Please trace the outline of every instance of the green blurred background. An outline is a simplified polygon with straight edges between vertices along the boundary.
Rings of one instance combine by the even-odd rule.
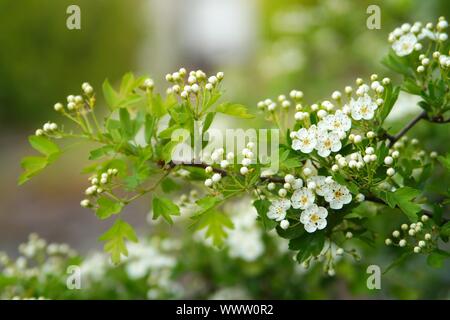
[[[98,91],[105,77],[116,83],[126,71],[150,75],[156,82],[157,91],[165,91],[164,75],[183,66],[189,69],[202,69],[206,72],[225,71],[226,98],[254,107],[259,100],[297,89],[303,90],[308,101],[329,97],[333,91],[353,82],[356,77],[367,77],[373,73],[394,77],[379,62],[388,49],[387,34],[403,22],[436,21],[439,16],[450,16],[450,2],[446,0],[402,0],[370,1],[329,0],[325,1],[263,0],[85,0],[81,1],[51,0],[0,0],[0,165],[0,249],[12,252],[31,231],[53,241],[66,242],[83,253],[100,248],[96,238],[109,222],[98,222],[92,213],[78,206],[86,180],[79,173],[86,162],[86,149],[77,147],[45,173],[20,189],[16,187],[20,158],[29,151],[25,138],[49,119],[59,120],[52,107],[55,102],[64,100],[68,94],[79,92],[81,83],[88,80]],[[299,282],[290,280],[292,270],[284,266],[276,276],[279,298],[351,298],[366,297],[401,298],[450,298],[450,276],[448,267],[436,271],[427,267],[419,257],[387,278],[389,285],[379,292],[370,292],[364,287],[365,277],[362,267],[347,263],[334,279],[323,280],[315,273]],[[220,256],[210,255],[211,259],[186,265],[186,269],[199,268],[211,270],[209,280],[213,287],[236,282],[250,290],[255,298],[278,297],[263,290],[252,290],[254,282],[270,282],[277,267],[275,261],[256,267],[256,274],[243,272],[230,280],[214,269]],[[448,152],[449,126],[432,126],[422,122],[412,133],[416,134],[428,151]],[[417,112],[416,99],[402,94],[391,121],[394,131]],[[149,231],[144,219],[148,204],[144,201],[128,209],[128,218],[143,235]],[[72,3],[81,7],[81,30],[67,30],[66,25],[66,9]],[[374,4],[379,5],[381,12],[381,30],[370,30],[366,27],[367,7]],[[388,262],[393,252],[366,251],[365,263]],[[448,181],[428,184],[431,191],[448,187]],[[192,255],[199,255],[203,249],[193,245]],[[281,287],[292,293],[283,295]],[[286,265],[287,261],[280,259],[279,265]],[[288,286],[303,287],[299,291]],[[384,226],[387,235],[391,226]]]

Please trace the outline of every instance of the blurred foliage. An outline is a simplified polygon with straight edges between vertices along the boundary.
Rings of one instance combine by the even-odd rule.
[[[139,14],[142,2],[132,2],[117,0],[102,0],[96,1],[82,0],[70,1],[66,0],[50,1],[29,0],[21,1],[4,0],[0,2],[0,21],[2,21],[0,60],[0,122],[2,126],[23,126],[44,122],[51,111],[53,104],[76,88],[84,81],[88,80],[97,87],[105,77],[114,78],[135,67],[137,49],[141,38]],[[66,28],[66,20],[69,16],[65,11],[70,4],[77,4],[81,10],[81,30],[70,30]]]

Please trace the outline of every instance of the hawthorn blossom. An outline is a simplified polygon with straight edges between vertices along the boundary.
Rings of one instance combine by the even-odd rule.
[[[300,221],[304,226],[305,230],[309,233],[315,232],[317,230],[321,230],[325,228],[327,224],[326,218],[328,214],[327,210],[323,207],[320,207],[314,204],[305,209],[300,216]]]
[[[293,139],[292,144],[292,149],[297,150],[299,150],[304,153],[309,153],[313,151],[316,144],[317,143],[314,129],[310,129],[302,128],[296,133],[296,138]]]
[[[313,204],[314,204],[315,197],[314,193],[309,189],[304,187],[295,191],[291,198],[292,207],[296,209],[305,209],[309,206]]]
[[[314,182],[316,186],[314,190],[316,194],[320,196],[324,196],[327,193],[328,189],[328,185],[325,180],[326,180],[326,177],[324,176],[314,176],[310,178],[309,178],[307,182],[307,183]]]
[[[332,182],[329,186],[329,190],[325,195],[325,200],[330,203],[330,208],[335,209],[341,209],[345,203],[346,204],[351,203],[352,197],[347,187],[341,185],[335,182]]]
[[[378,106],[371,98],[370,96],[366,94],[362,97],[360,97],[355,101],[353,98],[350,102],[351,115],[354,120],[362,120],[360,119],[368,120],[372,119],[374,117],[374,113]]]
[[[269,208],[267,215],[268,218],[271,219],[278,221],[284,220],[286,216],[286,212],[291,206],[291,201],[287,199],[279,199],[281,200],[276,200],[272,202]]]
[[[323,120],[319,122],[319,129],[324,129],[329,130],[333,132],[335,132],[340,135],[338,136],[342,136],[344,135],[346,131],[350,130],[351,126],[351,119],[344,113],[340,110],[338,110],[334,115],[330,115],[326,116]]]
[[[408,34],[403,35],[392,44],[392,48],[396,53],[399,56],[404,56],[408,55],[413,52],[414,48],[414,46],[418,41],[417,37],[412,33],[408,33]]]
[[[299,178],[298,178],[296,179],[295,179],[293,183],[291,185],[292,189],[297,190],[303,187],[303,180]]]
[[[336,132],[322,130],[318,132],[317,137],[317,141],[316,148],[318,152],[318,155],[322,157],[326,157],[330,155],[331,152],[336,152],[340,150],[342,146],[339,136]]]

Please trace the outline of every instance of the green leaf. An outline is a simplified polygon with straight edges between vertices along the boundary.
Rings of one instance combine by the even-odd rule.
[[[21,163],[21,167],[25,170],[24,171],[20,176],[18,180],[18,184],[21,185],[28,181],[30,179],[34,176],[41,172],[48,165],[48,161],[46,157],[42,157],[30,156],[31,157],[26,157],[22,159]]]
[[[161,190],[162,188],[163,192],[168,193],[178,190],[181,188],[180,184],[176,183],[173,179],[171,179],[168,177],[166,177],[161,183]]]
[[[165,145],[164,146],[162,152],[162,159],[166,162],[170,162],[172,159],[172,152],[175,147],[181,142],[177,141],[170,141]]]
[[[153,220],[157,220],[156,219],[161,216],[170,224],[173,224],[173,220],[172,220],[171,216],[178,216],[180,215],[180,211],[179,207],[170,200],[171,199],[160,197],[154,196],[152,204],[153,210]]]
[[[125,108],[121,108],[119,112],[120,120],[122,131],[122,135],[130,139],[134,138],[134,133],[135,133],[134,129],[133,122],[130,117],[130,115],[127,109]]]
[[[402,211],[412,222],[416,222],[418,219],[417,213],[421,210],[421,206],[412,201],[420,194],[420,191],[409,187],[403,187],[398,189],[394,192],[389,192],[381,190],[374,190],[375,194],[379,197],[392,208],[399,207]]]
[[[307,260],[308,258],[313,257],[319,255],[323,248],[325,241],[325,237],[324,232],[320,231],[312,233],[305,233],[299,237],[289,241],[289,249],[294,250],[299,250],[297,257],[297,261],[300,263]]]
[[[90,152],[89,160],[96,160],[104,156],[106,156],[114,152],[115,151],[114,146],[110,145],[106,145],[99,148],[95,149],[91,151]]]
[[[443,265],[445,260],[449,258],[450,256],[450,254],[444,251],[438,249],[434,251],[427,257],[427,264],[432,267],[435,268],[441,268]]]
[[[265,230],[270,230],[276,227],[277,226],[277,222],[268,218],[267,215],[268,210],[271,204],[272,203],[268,200],[257,200],[253,202],[253,205],[257,211],[259,218],[261,221],[263,225]]]
[[[123,203],[115,201],[109,198],[105,197],[100,197],[97,201],[98,208],[96,211],[96,215],[98,218],[103,220],[108,218],[112,215],[120,213],[123,208]]]
[[[59,153],[60,151],[59,147],[53,142],[47,138],[46,137],[38,136],[33,135],[29,137],[29,142],[33,148],[44,155],[49,156]]]
[[[382,123],[390,113],[398,98],[400,90],[400,87],[393,87],[392,85],[388,85],[387,87],[383,105],[382,106],[378,116],[381,121]]]
[[[230,102],[226,102],[221,104],[217,106],[216,111],[225,114],[236,117],[247,119],[254,118],[254,115],[248,113],[248,109],[244,105],[231,103]]]
[[[155,118],[148,114],[145,119],[145,142],[146,140],[147,144],[151,144],[151,139],[153,136],[155,128]]]
[[[407,215],[410,220],[414,222],[418,220],[417,213],[422,209],[419,205],[411,201],[415,198],[420,194],[420,191],[409,187],[403,187],[398,189],[394,193],[396,202],[399,208]]]
[[[450,237],[450,222],[445,223],[441,228],[440,231],[440,235],[444,237]]]
[[[106,241],[104,246],[104,250],[111,255],[111,259],[114,264],[118,264],[121,259],[121,255],[128,256],[128,252],[125,241],[138,242],[138,239],[134,230],[132,226],[120,219],[117,219],[112,227],[102,235],[99,239],[101,241]]]
[[[206,132],[210,127],[213,121],[216,114],[215,112],[211,112],[206,115],[205,120],[203,126],[203,132]]]
[[[107,104],[110,109],[110,110],[114,110],[119,102],[120,101],[118,93],[114,90],[110,84],[108,79],[106,79],[103,83],[102,87],[104,96]]]
[[[230,218],[226,215],[214,209],[211,209],[199,214],[192,217],[195,221],[191,226],[197,230],[201,230],[206,228],[205,236],[212,239],[214,245],[218,247],[222,245],[227,236],[226,228],[233,229],[233,224]]]
[[[443,165],[442,166],[448,170],[446,171],[450,171],[450,153],[447,153],[445,157],[443,156],[439,156],[438,158],[439,162]]]

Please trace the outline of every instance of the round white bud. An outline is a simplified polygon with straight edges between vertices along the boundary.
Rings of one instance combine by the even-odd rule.
[[[388,168],[386,172],[387,175],[389,176],[393,176],[395,173],[395,169],[393,168]]]
[[[83,199],[80,203],[81,207],[84,207],[85,208],[90,206],[90,202],[89,199]]]
[[[431,238],[431,234],[427,233],[426,233],[424,237],[426,241],[427,240],[431,240],[432,236]]]
[[[302,170],[304,171],[302,171],[305,176],[308,176],[312,174],[312,170],[309,168],[307,167]]]
[[[221,168],[227,168],[227,167],[229,164],[230,163],[226,160],[222,160],[220,163]]]
[[[415,246],[413,250],[415,254],[416,253],[420,253],[421,249],[419,246]]]
[[[278,191],[278,195],[281,197],[285,197],[287,194],[287,190],[283,188],[282,188]]]
[[[359,135],[355,135],[353,141],[355,144],[360,143],[362,141],[362,137]]]
[[[348,231],[347,231],[345,235],[345,236],[347,239],[351,239],[353,236],[352,232]]]
[[[360,193],[356,195],[356,200],[359,202],[361,202],[365,200],[365,198],[364,194]]]
[[[284,178],[285,182],[289,183],[293,183],[295,181],[295,177],[292,175],[290,174],[286,174]]]
[[[205,169],[206,174],[207,173],[209,173],[213,172],[213,168],[211,166],[207,166]]]
[[[398,238],[400,236],[400,232],[398,230],[394,230],[396,231],[393,231],[392,235],[394,238]]]
[[[280,227],[284,230],[286,230],[289,226],[289,221],[287,220],[282,220],[280,223]]]
[[[63,106],[62,104],[58,102],[58,104],[57,102],[54,106],[54,110],[58,112],[59,112],[63,110]]]
[[[204,184],[206,187],[210,187],[214,184],[213,183],[212,179],[209,179],[209,178],[205,180]]]
[[[271,182],[267,185],[267,189],[271,191],[275,189],[276,187],[275,183]]]
[[[393,162],[393,158],[390,156],[386,156],[384,159],[384,163],[387,165],[391,165]]]
[[[246,167],[242,167],[240,168],[240,172],[242,175],[246,175],[248,172],[248,168]]]
[[[215,173],[214,175],[213,173],[212,180],[215,184],[216,183],[220,181],[222,177],[219,173]]]
[[[385,240],[385,244],[388,246],[392,244],[392,240],[388,238],[386,239]]]
[[[324,118],[327,114],[327,112],[325,110],[321,109],[322,110],[318,110],[317,115],[320,119]]]
[[[234,160],[234,154],[233,152],[229,152],[228,154],[227,152],[226,158],[229,162],[230,161]]]
[[[399,246],[401,247],[405,247],[406,245],[406,240],[405,239],[401,239],[399,242]]]
[[[394,158],[395,159],[399,157],[400,153],[399,155],[399,151],[393,151],[391,155],[393,159]]]
[[[331,96],[332,98],[332,99],[336,100],[340,100],[342,96],[341,92],[339,91],[334,91]]]
[[[333,172],[337,172],[339,170],[339,166],[336,164],[334,164],[331,168],[331,169]]]

